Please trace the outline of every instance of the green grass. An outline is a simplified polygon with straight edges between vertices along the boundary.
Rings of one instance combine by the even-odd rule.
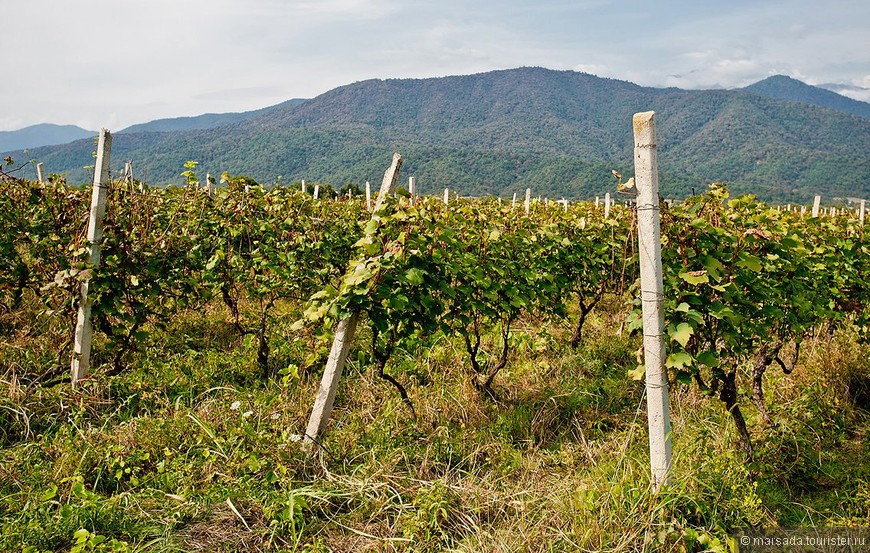
[[[752,429],[757,455],[748,465],[736,449],[736,434],[721,404],[685,387],[671,390],[675,463],[673,484],[657,496],[649,490],[647,435],[643,386],[625,376],[636,364],[637,339],[618,334],[620,309],[617,302],[594,313],[580,349],[569,350],[570,322],[525,320],[516,329],[511,361],[495,382],[498,401],[481,397],[470,384],[460,341],[441,336],[427,349],[397,351],[388,369],[405,384],[418,412],[415,421],[390,385],[372,376],[363,328],[343,378],[321,457],[308,458],[299,443],[319,381],[319,365],[304,362],[310,353],[284,330],[274,339],[276,368],[294,362],[304,368],[298,377],[264,379],[256,365],[256,346],[235,337],[220,309],[181,315],[162,332],[155,329],[122,375],[107,378],[100,370],[80,387],[24,388],[17,375],[41,372],[58,344],[10,340],[0,352],[6,366],[0,403],[0,551],[459,551],[463,552],[676,551],[726,551],[727,534],[747,525],[870,525],[870,417],[860,391],[870,374],[870,350],[843,331],[814,339],[792,376],[771,373],[766,382],[769,410],[778,426],[764,429],[744,392],[742,401]]]

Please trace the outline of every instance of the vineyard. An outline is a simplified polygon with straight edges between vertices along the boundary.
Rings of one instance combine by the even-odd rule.
[[[186,185],[144,189],[135,181],[113,181],[109,187],[100,265],[90,264],[86,237],[91,190],[53,178],[42,184],[9,177],[0,180],[0,355],[5,393],[0,402],[0,549],[13,551],[258,551],[536,551],[619,550],[728,551],[728,535],[738,528],[764,524],[870,524],[868,417],[870,406],[870,241],[856,214],[845,210],[835,217],[809,217],[713,186],[703,194],[661,207],[666,359],[674,406],[675,482],[657,495],[649,491],[642,411],[637,213],[629,200],[605,210],[589,202],[517,204],[493,198],[451,200],[397,193],[372,213],[361,196],[319,199],[295,186],[262,186],[247,178],[224,175],[223,185],[206,191],[189,170]],[[307,456],[300,443],[337,322],[358,313],[359,327],[320,456]],[[89,284],[94,332],[91,375],[69,386],[76,313],[83,281]]]

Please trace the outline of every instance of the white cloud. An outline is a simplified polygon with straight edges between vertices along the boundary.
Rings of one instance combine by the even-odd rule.
[[[716,4],[679,0],[665,4],[564,0],[442,1],[404,0],[26,0],[5,5],[0,49],[4,54],[3,75],[15,85],[0,88],[0,103],[15,115],[0,116],[0,130],[42,122],[88,122],[88,128],[111,125],[122,127],[156,118],[258,108],[295,97],[312,97],[340,85],[369,78],[422,77],[469,73],[529,65],[572,69],[651,86],[698,88],[743,86],[778,72],[815,82],[840,82],[870,88],[870,39],[864,23],[870,18],[870,3],[847,0],[776,2],[772,0],[740,0]]]

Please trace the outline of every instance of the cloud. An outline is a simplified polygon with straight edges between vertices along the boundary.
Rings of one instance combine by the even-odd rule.
[[[699,88],[744,86],[778,72],[814,82],[846,83],[870,89],[870,42],[865,23],[870,17],[870,3],[851,0],[795,0],[789,3],[749,0],[710,4],[684,0],[662,3],[616,3],[603,0],[481,0],[475,3],[464,0],[266,0],[86,0],[26,0],[6,5],[0,51],[4,52],[4,74],[14,86],[0,88],[0,102],[15,114],[0,116],[0,130],[42,122],[67,123],[86,120],[90,129],[116,122],[120,127],[156,118],[254,109],[295,97],[313,97],[339,85],[370,78],[423,77],[463,74],[528,65],[576,70],[651,86]],[[843,93],[862,95],[861,89]]]

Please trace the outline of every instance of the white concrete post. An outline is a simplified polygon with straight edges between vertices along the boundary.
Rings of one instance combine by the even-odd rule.
[[[307,189],[305,179],[301,180],[301,190],[303,194],[307,193]]]
[[[604,219],[608,219],[609,217],[611,205],[611,197],[609,192],[605,193]]]
[[[90,212],[87,233],[90,266],[94,271],[99,266],[103,233],[103,220],[105,215],[107,192],[109,184],[109,169],[112,139],[108,130],[101,129],[98,141]],[[80,297],[77,316],[77,322],[74,335],[74,348],[71,366],[71,382],[73,386],[87,375],[89,370],[91,346],[93,330],[91,320],[92,300],[89,296],[90,279],[85,279],[81,285]]]
[[[371,186],[369,181],[366,181],[365,185],[366,195],[366,206],[368,211],[371,211],[372,206],[371,201]]]
[[[819,216],[819,212],[821,196],[820,195],[816,195],[814,199],[812,210],[812,217],[815,218]]]
[[[449,202],[449,189],[447,188],[445,188],[443,196],[443,201],[446,206]]]
[[[512,208],[514,208],[516,203],[517,197],[517,192],[513,193],[512,206]]]
[[[597,209],[599,206],[600,200],[599,196],[596,196],[595,199],[595,208]]]
[[[338,323],[333,342],[318,392],[306,430],[303,445],[306,451],[310,452],[318,437],[323,432],[330,417],[338,384],[348,355],[350,351],[354,335],[360,314],[355,312]],[[401,154],[395,153],[390,167],[385,173],[381,188],[375,206],[375,212],[379,209],[388,196],[394,192],[402,162]]]
[[[316,183],[314,187],[314,191],[313,196],[315,200],[319,199],[319,187],[320,189],[319,183]]]
[[[638,194],[637,203],[640,278],[644,336],[643,345],[644,352],[652,484],[655,490],[669,483],[672,453],[671,446],[668,385],[664,364],[666,354],[664,336],[663,289],[660,232],[659,192],[657,171],[656,138],[654,112],[644,112],[633,115],[633,124],[635,144],[635,175]]]
[[[44,163],[40,162],[36,164],[37,180],[42,185],[45,181],[44,168]]]
[[[864,225],[865,217],[865,208],[866,200],[862,199],[860,204],[859,213],[859,220],[862,227]]]
[[[530,212],[531,195],[531,191],[529,187],[526,190],[524,205],[525,214],[528,215]]]
[[[410,203],[413,206],[415,203],[416,196],[415,177],[409,177],[408,188]]]

